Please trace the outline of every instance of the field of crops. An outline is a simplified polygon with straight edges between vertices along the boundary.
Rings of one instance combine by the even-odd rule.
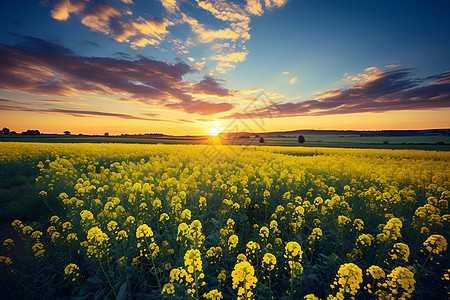
[[[0,274],[13,298],[136,299],[424,299],[447,299],[450,280],[450,258],[447,247],[450,230],[450,156],[449,152],[399,150],[197,145],[63,144],[19,143],[0,143],[0,178],[37,171],[35,200],[46,205],[48,214],[34,220],[15,220],[10,225],[14,230],[10,236],[1,236],[0,255]]]

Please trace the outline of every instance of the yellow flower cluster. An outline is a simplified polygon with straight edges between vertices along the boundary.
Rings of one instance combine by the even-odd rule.
[[[214,300],[222,300],[223,298],[222,292],[221,292],[216,289],[214,289],[209,292],[204,294],[203,296],[205,299]]]
[[[313,244],[321,239],[323,234],[321,229],[319,228],[314,228],[308,238],[308,242],[311,244]]]
[[[286,244],[285,248],[285,252],[284,256],[288,267],[290,272],[290,281],[292,286],[294,284],[294,280],[299,277],[300,273],[301,275],[303,271],[303,267],[301,264],[302,256],[303,252],[300,245],[296,242],[291,241]]]
[[[11,265],[12,263],[12,259],[11,261],[10,257],[4,256],[0,256],[0,263],[4,263],[6,265]]]
[[[65,276],[64,279],[72,281],[76,281],[77,279],[80,275],[78,271],[79,271],[79,267],[75,264],[74,263],[70,263],[65,267],[64,272]]]
[[[81,245],[87,247],[86,254],[90,257],[94,256],[97,258],[103,257],[108,251],[108,243],[109,239],[108,235],[103,232],[99,227],[96,226],[88,230],[87,241],[82,242]]]
[[[402,236],[400,231],[402,227],[402,222],[400,219],[396,218],[391,218],[383,228],[383,232],[377,235],[377,240],[381,242],[384,242],[390,240],[397,240],[397,238],[401,238]]]
[[[161,294],[164,295],[173,295],[175,294],[175,290],[173,284],[171,283],[166,283],[163,287],[161,291]]]
[[[255,275],[255,271],[252,265],[247,261],[243,261],[236,264],[231,274],[232,278],[232,285],[233,289],[237,289],[238,300],[245,299],[253,299],[254,297],[253,289],[254,289],[258,280]]]
[[[262,262],[262,266],[263,270],[269,272],[269,273],[264,275],[265,280],[266,279],[270,279],[271,277],[270,272],[274,270],[276,266],[277,261],[275,256],[274,255],[270,253],[266,253],[263,257]]]
[[[447,240],[441,235],[432,235],[427,238],[427,239],[423,244],[427,251],[434,254],[439,254],[447,249]]]
[[[206,255],[207,258],[210,259],[210,263],[213,264],[219,263],[222,257],[222,248],[220,247],[211,247],[211,248],[207,250]]]
[[[360,285],[363,281],[362,274],[362,270],[356,265],[352,263],[348,263],[340,266],[335,279],[330,288],[338,288],[338,290],[335,297],[339,299],[343,299],[346,294],[353,296],[359,291]]]
[[[235,248],[236,248],[239,241],[239,239],[237,235],[234,234],[230,236],[228,240],[228,247],[229,251],[231,251]]]
[[[409,246],[403,243],[395,243],[391,251],[389,253],[391,259],[396,260],[403,260],[407,262],[410,254],[410,251]]]
[[[415,287],[414,273],[413,273],[407,268],[399,266],[399,267],[395,268],[391,273],[387,275],[388,278],[387,283],[391,290],[392,296],[396,298],[400,298],[404,299],[406,298],[410,298],[413,291],[414,291]],[[398,289],[401,288],[403,292]]]

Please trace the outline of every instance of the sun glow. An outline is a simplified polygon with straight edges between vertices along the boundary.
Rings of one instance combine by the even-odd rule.
[[[213,136],[218,136],[221,131],[221,129],[216,127],[213,127],[208,129],[210,135]]]

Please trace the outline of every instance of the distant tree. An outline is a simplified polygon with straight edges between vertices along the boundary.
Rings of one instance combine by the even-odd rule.
[[[11,131],[7,128],[5,127],[2,129],[2,133],[5,134],[9,134],[10,132]]]
[[[264,138],[262,137],[260,137],[259,141],[260,143],[264,143]]]
[[[109,134],[110,133],[106,132],[105,131],[104,136],[109,136]]]
[[[305,141],[305,139],[303,135],[300,135],[298,138],[298,142],[300,143],[304,143]]]
[[[64,134],[67,135],[71,135],[71,132],[69,131],[64,131]]]
[[[38,130],[28,130],[25,132],[20,133],[23,135],[40,135],[40,131]]]
[[[259,138],[259,135],[255,135],[255,138]]]

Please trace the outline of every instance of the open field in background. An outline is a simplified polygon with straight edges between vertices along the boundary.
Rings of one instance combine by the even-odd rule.
[[[0,143],[0,223],[0,273],[3,278],[0,293],[16,299],[78,296],[82,298],[191,299],[234,299],[243,295],[258,299],[298,299],[313,294],[322,299],[354,296],[358,299],[410,298],[415,299],[447,299],[450,280],[450,266],[447,245],[450,229],[450,152],[442,151],[263,146],[193,145],[93,144],[67,142],[78,139],[99,141],[117,139],[113,137],[69,137],[56,137],[65,143]],[[267,144],[285,142],[296,143],[296,139],[267,137]],[[305,136],[306,140],[327,139],[323,136]],[[401,139],[412,137],[393,137],[392,142]],[[352,137],[345,137],[345,143],[351,142]],[[329,144],[336,142],[329,136]],[[45,139],[37,136],[34,141]]]
[[[264,144],[259,143],[259,138],[252,137],[250,138],[235,138],[231,139],[223,137],[195,136],[172,137],[172,136],[155,137],[137,136],[82,136],[48,135],[32,136],[11,135],[7,136],[0,136],[0,142],[34,142],[57,143],[130,143],[153,144],[203,144],[216,143],[219,138],[221,143],[235,145],[249,145],[311,147],[324,147],[363,148],[386,149],[408,149],[427,150],[450,151],[450,136],[436,135],[438,136],[387,136],[361,137],[358,135],[304,135],[306,141],[302,144],[298,143],[297,137],[264,137]]]

